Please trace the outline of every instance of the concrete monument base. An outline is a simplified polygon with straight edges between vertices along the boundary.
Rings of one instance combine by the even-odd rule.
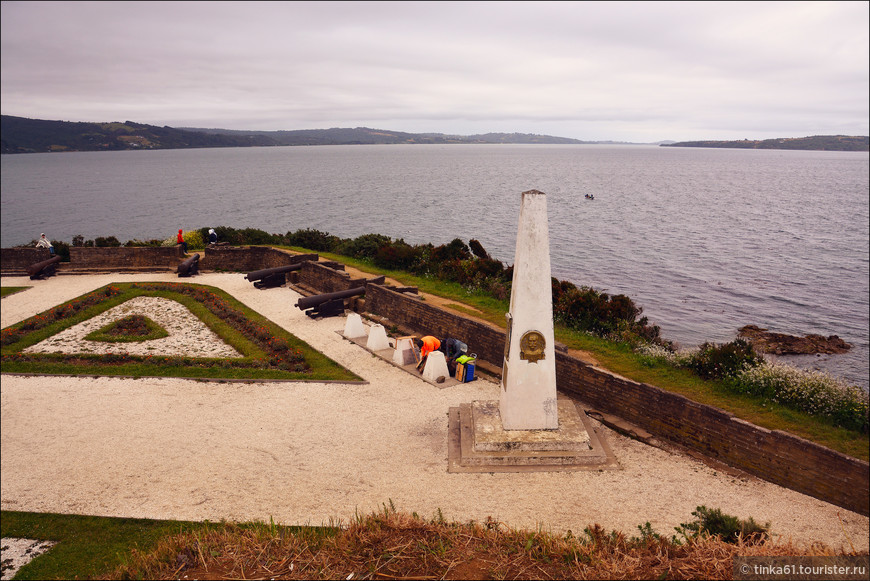
[[[569,399],[561,397],[558,401],[559,428],[550,430],[503,430],[498,401],[476,401],[449,409],[448,448],[448,473],[472,472],[510,472],[620,469],[615,457],[603,439],[599,437],[587,415]]]

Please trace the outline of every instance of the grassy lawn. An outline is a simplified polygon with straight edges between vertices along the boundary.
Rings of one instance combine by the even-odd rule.
[[[727,391],[721,382],[704,380],[687,370],[664,365],[650,366],[648,359],[632,351],[630,347],[556,325],[556,340],[572,348],[590,353],[607,369],[634,381],[651,384],[662,389],[683,395],[699,403],[714,406],[729,412],[740,418],[766,428],[785,431],[865,461],[870,460],[870,436],[832,425],[823,418],[792,410],[768,401]],[[432,294],[454,302],[452,308],[505,328],[505,314],[509,309],[509,301],[495,299],[477,292],[471,292],[461,285],[432,278],[415,276],[404,272],[381,269],[369,263],[330,253],[319,253],[323,257],[377,275],[385,275],[405,285],[418,287],[421,292]],[[299,252],[312,252],[301,248],[290,248]]]
[[[222,290],[204,285],[153,283],[128,283],[107,286],[67,302],[3,330],[1,372],[21,373],[121,376],[140,377],[146,376],[246,380],[297,380],[362,381],[359,377],[339,365],[285,330],[247,307]],[[180,302],[229,345],[242,354],[242,358],[200,358],[181,356],[88,355],[69,355],[53,353],[25,354],[24,349],[137,296],[162,297]]]
[[[0,298],[4,298],[8,296],[27,289],[32,287],[0,287]]]

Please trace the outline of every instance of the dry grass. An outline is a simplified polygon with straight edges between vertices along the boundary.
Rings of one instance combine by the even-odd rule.
[[[187,579],[633,579],[732,579],[734,556],[831,556],[848,554],[820,544],[804,547],[775,541],[726,543],[715,537],[706,536],[680,544],[651,533],[632,538],[618,532],[608,532],[594,524],[579,538],[569,535],[559,537],[540,532],[512,530],[496,522],[453,524],[438,520],[430,521],[384,508],[384,512],[361,518],[347,528],[327,529],[305,528],[294,530],[265,525],[243,527],[232,524],[164,539],[156,550],[147,554],[135,553],[127,566],[115,572],[112,578]]]

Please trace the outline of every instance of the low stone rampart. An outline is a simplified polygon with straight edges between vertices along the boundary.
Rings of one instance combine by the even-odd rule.
[[[762,428],[714,407],[694,402],[683,396],[646,384],[635,382],[589,365],[568,354],[556,351],[557,388],[594,409],[623,418],[658,437],[722,462],[768,481],[865,515],[870,514],[870,501],[866,492],[870,486],[870,464],[784,432]],[[416,332],[463,340],[479,358],[500,369],[504,353],[505,331],[489,325],[444,310],[420,300],[376,285],[368,285],[366,293],[365,307],[367,311],[400,327]]]
[[[303,264],[298,276],[297,284],[320,294],[336,292],[360,287],[365,285],[365,279],[352,279],[349,273],[344,270],[344,265],[339,263],[327,261],[325,262],[307,262]]]
[[[32,265],[51,258],[50,251],[46,248],[24,247],[0,248],[0,272],[5,275],[23,275],[27,274],[27,268]]]
[[[234,272],[250,272],[265,269],[291,265],[304,261],[318,260],[318,254],[295,254],[291,252],[264,246],[217,246],[207,248],[201,252],[202,257],[199,262],[199,270]]]
[[[69,247],[70,255],[69,268],[76,269],[108,269],[115,268],[134,269],[157,268],[165,267],[174,269],[184,258],[180,245],[170,247]]]

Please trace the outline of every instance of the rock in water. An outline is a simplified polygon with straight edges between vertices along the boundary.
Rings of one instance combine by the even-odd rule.
[[[837,354],[847,352],[852,346],[836,335],[826,337],[815,334],[811,334],[801,337],[778,333],[770,332],[766,329],[750,324],[739,329],[738,337],[744,338],[751,342],[756,349],[764,353],[780,355],[799,354]]]

